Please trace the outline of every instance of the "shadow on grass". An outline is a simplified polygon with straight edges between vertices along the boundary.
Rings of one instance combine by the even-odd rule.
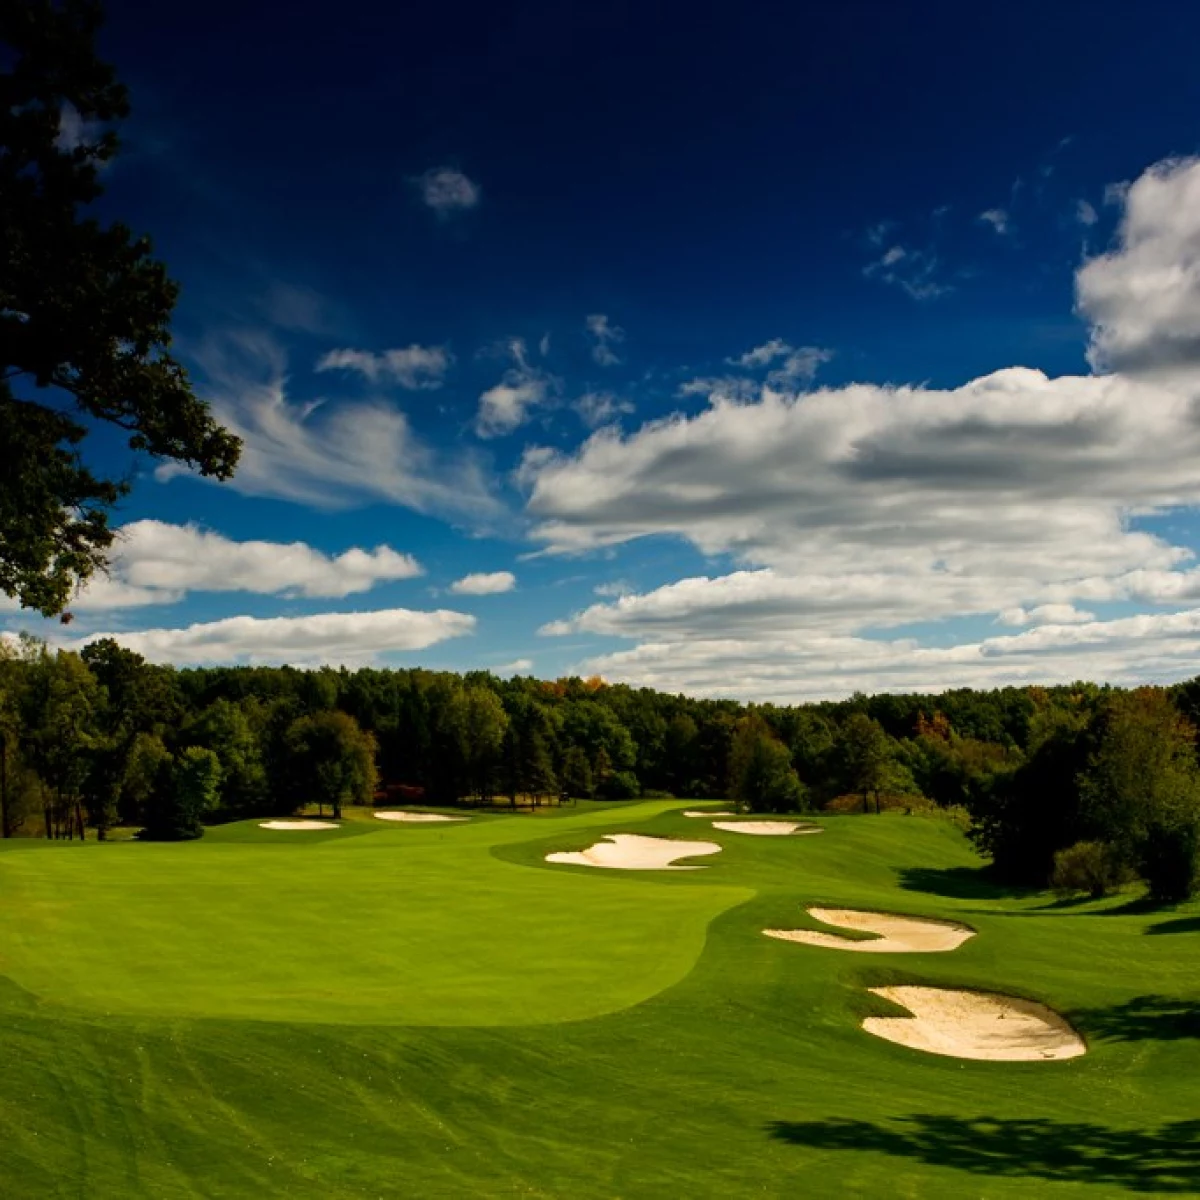
[[[1155,995],[1144,995],[1118,1005],[1102,1008],[1074,1010],[1071,1017],[1092,1038],[1118,1041],[1200,1039],[1200,1005],[1193,1001]]]
[[[1038,889],[1003,883],[992,876],[988,867],[978,868],[958,867],[946,868],[906,867],[898,872],[899,886],[905,890],[922,892],[933,895],[956,899],[991,900],[1025,896],[1035,893]]]
[[[1200,916],[1191,916],[1164,921],[1147,928],[1145,933],[1153,935],[1200,932]]]
[[[1152,1129],[1122,1130],[1089,1123],[1034,1119],[963,1118],[943,1115],[915,1115],[886,1125],[854,1120],[773,1123],[767,1128],[773,1137],[792,1144],[826,1150],[873,1151],[991,1177],[1020,1177],[1057,1182],[1098,1185],[1135,1192],[1196,1195],[1200,1190],[1200,1120],[1178,1121]]]

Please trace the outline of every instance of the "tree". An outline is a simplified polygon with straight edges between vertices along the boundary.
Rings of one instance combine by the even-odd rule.
[[[1084,817],[1097,834],[1116,849],[1122,860],[1137,870],[1146,881],[1154,898],[1164,901],[1182,900],[1195,891],[1200,837],[1200,771],[1195,752],[1196,730],[1162,689],[1145,687],[1110,697],[1097,720],[1096,747],[1079,782]]]
[[[890,759],[889,740],[881,725],[863,712],[857,711],[850,714],[842,726],[840,733],[841,748],[848,782],[852,790],[862,797],[863,812],[869,811],[869,797],[874,794],[876,813],[880,811],[880,793],[887,784]]]
[[[730,757],[730,789],[734,797],[750,811],[764,812],[793,811],[802,807],[804,794],[799,779],[791,765],[791,754],[757,713],[752,712],[737,722]]]
[[[33,682],[26,695],[32,760],[43,785],[43,806],[46,838],[85,836],[81,792],[90,766],[89,753],[94,744],[96,712],[102,697],[95,679],[77,654],[61,650],[53,654],[43,649],[33,665]]]
[[[591,768],[584,750],[578,746],[573,746],[568,749],[563,761],[562,776],[562,784],[565,791],[572,797],[590,798],[593,791],[593,784]]]
[[[260,741],[247,712],[247,706],[254,708],[253,700],[240,704],[221,697],[206,708],[187,731],[188,739],[215,752],[221,765],[221,807],[231,815],[247,817],[266,813],[268,785]]]
[[[199,838],[203,833],[202,819],[216,807],[221,768],[216,755],[206,748],[193,746],[185,749],[175,761],[170,788],[158,794],[147,815],[147,825],[141,836],[148,840],[175,841]]]
[[[499,698],[490,688],[478,686],[464,688],[455,698],[454,707],[459,746],[467,787],[484,803],[490,802],[495,786],[495,780],[509,719]]]
[[[285,742],[289,756],[290,796],[296,809],[312,799],[318,803],[321,812],[329,805],[336,820],[341,818],[343,803],[370,804],[376,787],[376,746],[372,735],[364,732],[349,714],[334,710],[319,712],[296,719],[287,730]]]
[[[120,224],[105,226],[84,212],[101,194],[99,167],[111,160],[119,145],[111,124],[128,115],[128,96],[109,65],[96,58],[94,40],[102,16],[95,0],[7,0],[0,11],[0,193],[0,590],[49,616],[60,613],[79,584],[106,565],[113,536],[107,513],[128,489],[127,481],[94,475],[79,453],[92,421],[106,421],[127,432],[132,450],[186,463],[205,475],[226,480],[235,470],[241,443],[213,419],[206,404],[194,395],[184,368],[171,356],[169,323],[179,290],[151,254],[150,242]]]

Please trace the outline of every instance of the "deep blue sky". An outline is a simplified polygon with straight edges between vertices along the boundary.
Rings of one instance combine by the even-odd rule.
[[[865,382],[952,388],[1011,365],[1039,368],[1051,376],[1086,375],[1089,322],[1075,311],[1075,273],[1086,258],[1116,247],[1124,205],[1108,186],[1136,179],[1154,163],[1200,151],[1199,11],[1178,3],[965,5],[961,3],[343,5],[173,2],[112,4],[100,47],[131,89],[134,111],[102,210],[148,232],[182,286],[177,345],[203,393],[235,412],[241,388],[281,380],[289,405],[320,400],[319,419],[366,400],[401,411],[451,487],[462,455],[474,462],[497,504],[485,519],[465,509],[329,490],[329,504],[144,474],[120,519],[192,522],[232,540],[302,541],[327,554],[383,544],[418,558],[426,574],[338,599],[193,589],[180,603],[78,613],[84,629],[176,628],[217,618],[446,607],[478,617],[474,634],[380,660],[463,667],[525,661],[549,676],[635,643],[585,629],[555,640],[536,630],[595,603],[598,583],[643,593],[689,576],[782,566],[780,553],[747,552],[681,525],[611,549],[528,559],[542,544],[513,471],[530,444],[575,454],[589,430],[572,408],[587,392],[605,392],[627,437],[667,413],[703,414],[708,392],[685,382],[739,373],[727,361],[773,339],[829,352],[813,378],[793,379],[790,390]],[[435,389],[312,368],[330,350],[384,351],[413,345],[444,348],[453,361]],[[476,419],[481,394],[519,365],[501,347],[518,337],[543,394],[516,428],[481,438]],[[875,609],[856,632],[872,638],[891,623],[937,644],[990,637],[995,614],[969,604],[930,623]],[[421,176],[436,169],[460,173],[476,191],[471,205],[440,213],[422,202]],[[444,589],[462,574],[508,570],[517,576],[512,593],[449,597]],[[606,366],[584,324],[595,313],[623,331]],[[1187,505],[1169,543],[1195,541]],[[927,684],[916,665],[887,686]],[[756,635],[731,611],[727,636]],[[1134,528],[1136,502],[1113,497]],[[1100,618],[1137,610],[1115,602]]]

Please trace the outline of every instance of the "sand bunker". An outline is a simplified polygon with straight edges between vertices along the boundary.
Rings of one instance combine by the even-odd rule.
[[[683,816],[690,818],[729,817],[738,815],[734,812],[729,810],[714,810],[710,811],[696,810],[683,810]]]
[[[795,834],[813,834],[822,832],[821,828],[813,826],[801,828],[798,822],[788,821],[744,821],[714,821],[712,827],[723,830],[765,836],[781,836]]]
[[[337,823],[318,820],[273,820],[260,823],[260,827],[267,829],[298,831],[336,829],[340,827]]]
[[[421,823],[432,823],[461,822],[470,819],[466,817],[417,812],[401,811],[374,812],[375,818],[390,821]]]
[[[805,930],[763,930],[766,935],[774,938],[849,951],[873,953],[899,953],[944,952],[954,950],[975,934],[969,927],[957,923],[844,909],[810,908],[807,913],[824,924],[862,932],[874,933],[881,936],[865,940],[853,940],[835,934]]]
[[[1085,1043],[1063,1018],[1042,1004],[997,994],[914,986],[878,987],[869,990],[909,1010],[914,1016],[905,1018],[868,1017],[862,1027],[876,1036],[918,1050],[958,1058],[1001,1061],[1043,1061],[1078,1057],[1086,1052]]]
[[[715,843],[700,841],[688,841],[627,834],[606,835],[606,841],[598,842],[584,851],[551,853],[546,856],[546,861],[595,867],[634,870],[685,870],[704,869],[698,866],[672,866],[676,859],[719,853],[723,847]]]

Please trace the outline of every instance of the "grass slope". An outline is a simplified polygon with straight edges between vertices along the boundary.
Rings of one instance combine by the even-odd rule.
[[[689,1196],[1109,1196],[1122,1192],[1200,1195],[1200,947],[1197,909],[1152,913],[1119,901],[1072,907],[987,887],[963,838],[945,824],[900,816],[828,818],[821,837],[753,839],[680,817],[677,803],[649,803],[536,818],[491,817],[440,829],[353,822],[333,833],[273,834],[242,824],[184,846],[6,846],[0,859],[0,1089],[0,1195],[24,1197],[359,1197],[426,1196],[653,1197],[670,1189]],[[882,1007],[863,987],[886,981],[941,982],[1034,995],[1068,1014],[1090,1041],[1087,1057],[1054,1064],[971,1063],[925,1055],[866,1036],[857,1021]],[[763,926],[799,927],[813,902],[963,919],[980,934],[950,955],[860,956],[764,939]],[[643,877],[544,864],[542,855],[621,830],[718,841],[726,847],[703,871]]]

